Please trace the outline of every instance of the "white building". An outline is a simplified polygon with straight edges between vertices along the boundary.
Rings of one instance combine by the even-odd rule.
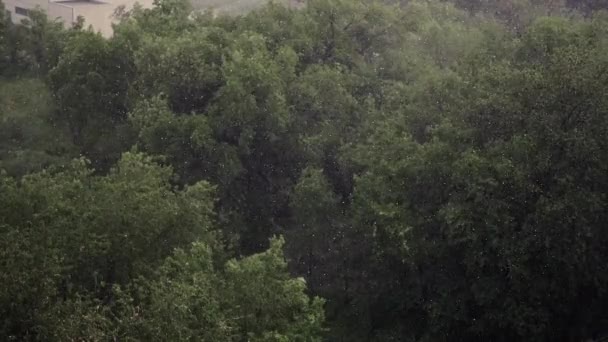
[[[11,18],[14,23],[19,23],[29,15],[29,11],[38,8],[46,12],[50,20],[58,20],[63,23],[65,27],[69,27],[77,20],[78,16],[82,16],[85,20],[85,27],[92,26],[94,30],[99,32],[104,36],[108,37],[112,35],[112,25],[115,21],[113,15],[116,8],[123,5],[127,9],[131,9],[137,1],[144,7],[151,7],[153,0],[4,0],[5,7]]]

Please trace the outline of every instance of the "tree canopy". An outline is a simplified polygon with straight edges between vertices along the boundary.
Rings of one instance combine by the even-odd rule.
[[[4,16],[0,23],[0,336],[16,341],[582,341],[608,336],[608,195],[608,17],[603,1],[309,0],[297,6],[274,1],[247,13],[227,15],[202,10],[185,0],[156,0],[153,7],[120,12],[112,37],[105,38],[81,21],[67,28],[35,9],[21,25]]]

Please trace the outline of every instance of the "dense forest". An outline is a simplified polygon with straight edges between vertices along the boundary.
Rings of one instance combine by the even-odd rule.
[[[21,25],[2,17],[0,23],[0,340],[9,341],[587,341],[608,335],[608,14],[606,1],[497,0],[413,1],[310,0],[296,7],[273,2],[246,14],[230,16],[194,11],[187,0],[157,0],[154,8],[118,12],[113,36],[106,40],[81,21],[68,28],[33,10]]]

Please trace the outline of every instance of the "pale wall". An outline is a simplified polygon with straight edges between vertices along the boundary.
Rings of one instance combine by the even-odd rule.
[[[64,23],[67,28],[74,22],[74,12],[72,8],[68,6],[56,3],[51,3],[46,0],[4,0],[6,10],[10,11],[12,22],[19,24],[23,19],[27,19],[27,16],[16,13],[16,7],[32,10],[38,8],[46,12],[50,20],[51,19],[57,19]]]
[[[50,19],[58,19],[63,22],[65,27],[70,27],[73,22],[75,21],[76,17],[75,13],[73,8],[59,3],[50,2],[48,5],[48,9],[47,14]]]
[[[94,1],[78,0],[59,3],[46,0],[4,0],[6,10],[11,11],[11,17],[14,23],[19,23],[28,17],[15,13],[15,6],[27,9],[34,9],[37,7],[45,11],[50,19],[58,19],[63,22],[65,27],[70,27],[79,15],[85,18],[85,27],[92,26],[95,31],[100,32],[103,36],[108,37],[112,35],[112,24],[115,20],[112,15],[118,6],[125,6],[127,10],[132,8],[135,2],[139,2],[143,7],[151,8],[153,0],[100,0]]]
[[[23,19],[27,19],[27,16],[21,15],[16,13],[16,7],[19,7],[27,9],[34,9],[39,6],[41,10],[47,11],[48,7],[48,0],[5,0],[5,9],[10,12],[12,21],[15,23],[20,23]]]

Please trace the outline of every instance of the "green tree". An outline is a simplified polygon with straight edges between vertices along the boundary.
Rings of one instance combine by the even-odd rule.
[[[222,294],[230,308],[230,313],[237,323],[240,334],[239,340],[266,341],[320,341],[324,317],[323,310],[323,300],[316,298],[311,299],[305,294],[306,284],[304,278],[291,278],[287,270],[287,263],[284,258],[282,249],[285,241],[281,238],[271,240],[270,247],[267,251],[238,260],[232,260],[227,263],[225,271],[225,284],[227,293]]]
[[[222,267],[215,267],[213,248],[201,241],[194,243],[187,249],[178,249],[161,265],[153,279],[139,279],[132,288],[135,295],[131,298],[128,291],[114,290],[121,298],[116,305],[120,314],[116,330],[119,336],[126,339],[170,341],[175,340],[232,341],[319,341],[323,330],[323,301],[318,298],[311,298],[305,293],[306,285],[304,279],[290,277],[282,251],[283,239],[276,239],[270,242],[270,250],[238,260],[230,260]]]
[[[21,176],[34,171],[38,171],[47,166],[66,162],[76,154],[74,148],[71,143],[67,129],[53,119],[54,104],[50,93],[44,83],[34,79],[22,79],[24,80],[7,81],[0,83],[0,169],[5,169],[10,175]]]
[[[602,231],[603,207],[601,173],[605,166],[602,128],[606,106],[600,95],[605,84],[606,59],[599,56],[606,46],[595,39],[604,28],[593,22],[580,25],[575,22],[548,18],[539,20],[528,29],[510,63],[487,63],[461,85],[471,84],[475,87],[462,92],[467,100],[429,129],[429,138],[419,142],[400,125],[378,124],[372,138],[354,156],[366,167],[357,180],[355,191],[358,222],[373,229],[378,248],[375,253],[406,276],[392,279],[404,290],[396,293],[384,288],[399,303],[400,313],[392,318],[423,322],[422,329],[409,332],[416,339],[443,340],[477,339],[506,340],[520,339],[547,340],[562,338],[580,339],[592,336],[606,316],[598,306],[605,301],[603,264],[592,262],[606,257]],[[393,324],[393,336],[401,335]]]
[[[57,120],[66,124],[69,128],[73,143],[80,149],[80,153],[90,159],[98,169],[107,169],[129,145],[131,135],[126,121],[129,104],[127,94],[133,70],[129,54],[121,49],[121,45],[107,40],[92,31],[82,31],[71,37],[59,61],[49,74],[50,86],[57,103]]]
[[[37,323],[50,317],[54,305],[79,294],[105,301],[112,299],[112,284],[127,285],[132,279],[151,273],[177,246],[185,246],[198,239],[212,242],[211,219],[213,202],[212,187],[206,183],[198,183],[180,192],[173,192],[168,183],[171,173],[171,169],[158,167],[148,158],[141,155],[126,154],[107,177],[94,177],[81,161],[56,172],[45,171],[27,176],[18,182],[3,175],[2,218],[2,240],[9,252],[20,247],[22,252],[5,255],[2,266],[3,279],[2,316],[6,318],[2,335],[23,338],[45,339],[51,326]],[[20,292],[24,286],[34,292]]]
[[[19,24],[13,24],[3,10],[3,27],[1,31],[2,40],[4,47],[2,53],[2,61],[0,65],[0,71],[2,75],[12,77],[24,74],[43,77],[56,65],[65,45],[67,38],[72,31],[64,30],[61,22],[49,20],[44,12],[38,9],[31,9],[28,17]]]
[[[10,25],[10,21],[6,13],[4,2],[0,1],[0,13],[2,13],[0,16],[0,75],[4,75],[4,71],[8,66],[8,49],[9,49],[7,36],[9,32]]]

